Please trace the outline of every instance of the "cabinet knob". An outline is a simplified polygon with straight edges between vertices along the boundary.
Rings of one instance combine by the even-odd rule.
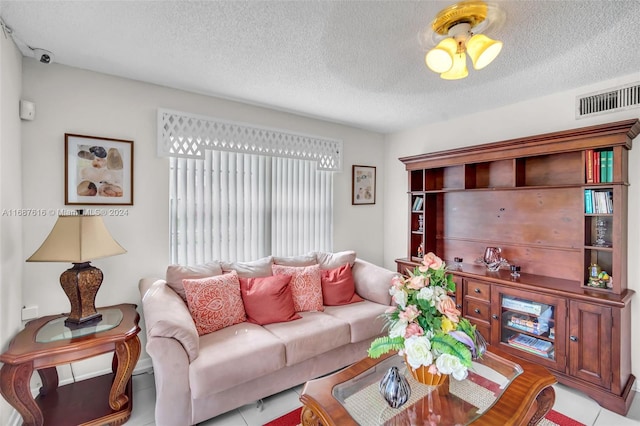
[[[476,308],[475,307],[474,311],[476,314],[480,314],[480,309]]]
[[[500,317],[496,314],[493,314],[492,317],[493,319],[498,320],[499,318]]]
[[[577,342],[578,341],[578,337],[576,336],[572,336],[574,335],[570,336],[570,340],[574,342]]]
[[[475,293],[479,293],[482,291],[478,288],[475,288],[474,291]]]

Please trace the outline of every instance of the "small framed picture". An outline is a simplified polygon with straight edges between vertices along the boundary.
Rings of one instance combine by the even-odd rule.
[[[133,205],[133,141],[72,134],[65,134],[65,205]]]
[[[352,205],[358,205],[375,204],[376,190],[376,167],[369,166],[353,165],[352,168]]]

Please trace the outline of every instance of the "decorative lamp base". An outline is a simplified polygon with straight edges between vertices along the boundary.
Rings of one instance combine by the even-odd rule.
[[[60,278],[61,285],[70,302],[71,310],[69,317],[65,321],[65,325],[71,328],[77,328],[92,325],[99,321],[103,316],[96,311],[95,302],[95,298],[103,280],[103,275],[101,270],[91,265],[89,261],[83,263],[74,263],[73,267],[63,272]]]

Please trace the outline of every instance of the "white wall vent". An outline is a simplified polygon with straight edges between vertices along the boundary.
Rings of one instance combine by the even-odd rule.
[[[640,82],[636,82],[608,90],[581,95],[576,98],[576,118],[583,118],[627,109],[640,107]]]

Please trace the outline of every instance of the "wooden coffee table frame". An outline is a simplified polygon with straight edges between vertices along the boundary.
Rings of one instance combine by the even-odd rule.
[[[40,426],[45,424],[66,425],[119,425],[127,421],[131,414],[132,406],[132,396],[131,375],[139,357],[141,348],[140,341],[137,335],[140,330],[138,325],[139,315],[134,304],[122,304],[101,309],[119,309],[123,315],[120,324],[112,329],[71,339],[65,339],[44,343],[36,342],[37,331],[50,321],[67,315],[55,315],[43,317],[29,322],[26,326],[11,342],[7,351],[0,356],[0,361],[4,363],[0,372],[0,390],[5,399],[20,413],[26,426]],[[112,373],[59,387],[56,366],[88,358],[113,351]],[[37,397],[33,399],[30,388],[30,379],[36,369],[43,383]]]
[[[484,414],[472,423],[475,426],[516,425],[536,425],[553,406],[555,399],[555,392],[552,386],[557,382],[554,376],[544,367],[514,357],[495,348],[489,347],[490,352],[520,365],[524,372],[516,377],[496,403]],[[343,406],[336,400],[332,393],[334,387],[362,373],[390,356],[397,356],[394,352],[377,359],[366,358],[332,375],[307,382],[300,397],[303,406],[301,421],[303,426],[332,426],[336,425],[345,426],[359,426]]]

